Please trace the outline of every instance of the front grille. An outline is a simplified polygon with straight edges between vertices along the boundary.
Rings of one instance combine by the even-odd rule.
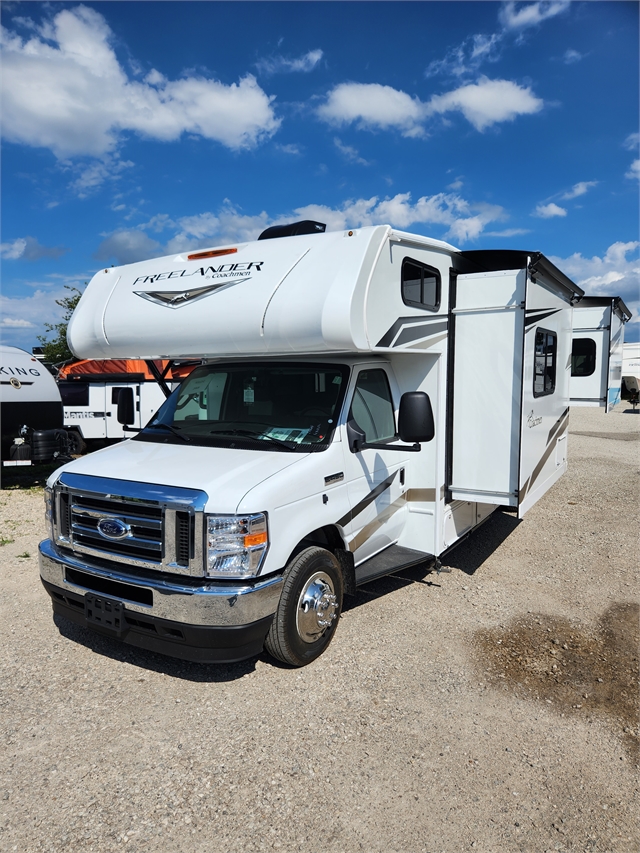
[[[123,569],[123,565],[155,571],[199,577],[203,576],[204,505],[207,497],[204,492],[194,490],[65,473],[61,477],[55,491],[54,510],[55,541],[59,547],[90,556],[95,560]],[[107,532],[104,522],[112,519],[125,535],[120,538],[104,536],[100,528]]]
[[[69,516],[71,537],[75,545],[148,562],[161,564],[163,553],[163,511],[161,506],[146,505],[136,502],[102,499],[71,493],[69,503]],[[121,540],[106,539],[98,530],[98,523],[102,518],[118,518],[130,527],[130,535]]]

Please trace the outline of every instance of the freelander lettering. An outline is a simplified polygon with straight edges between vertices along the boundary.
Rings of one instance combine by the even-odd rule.
[[[263,261],[259,262],[240,262],[232,264],[223,264],[218,267],[202,267],[190,272],[185,269],[138,277],[133,284],[135,287],[138,283],[149,284],[154,284],[160,281],[185,277],[189,277],[199,274],[200,276],[209,278],[213,276],[228,277],[241,276],[253,269],[257,272],[261,272]]]

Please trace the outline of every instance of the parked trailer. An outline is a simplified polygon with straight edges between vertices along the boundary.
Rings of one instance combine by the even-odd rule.
[[[40,572],[56,613],[122,641],[184,659],[208,662],[241,660],[266,650],[286,663],[300,667],[319,656],[334,636],[344,596],[372,579],[424,561],[435,561],[499,507],[522,516],[566,471],[572,312],[583,291],[539,252],[460,251],[445,242],[380,226],[327,233],[316,223],[299,224],[262,239],[103,270],[92,279],[69,323],[68,338],[74,353],[87,358],[208,359],[176,389],[147,427],[128,440],[68,464],[52,476],[45,491],[51,536],[40,545]],[[118,417],[129,423],[134,413],[123,404]]]
[[[640,400],[640,343],[626,343],[623,347],[622,372],[622,381],[621,394],[623,398],[628,400],[632,403],[634,411]]]
[[[54,378],[44,366],[28,352],[12,346],[0,345],[0,397],[1,455],[3,467],[14,466],[27,466],[33,463],[47,463],[57,458],[67,459],[68,448],[63,428],[63,417],[61,397]]]
[[[143,360],[102,360],[88,359],[74,362],[61,368],[57,378],[64,409],[64,426],[69,432],[74,448],[78,452],[111,442],[119,441],[127,437],[124,429],[117,419],[117,408],[120,392],[128,388],[133,397],[135,416],[131,426],[141,428],[148,422],[166,399],[165,392]],[[167,382],[171,391],[193,367],[180,367],[163,360],[155,365],[160,376],[166,369]]]
[[[572,343],[570,397],[572,406],[590,406],[603,407],[607,413],[620,402],[624,335],[624,326],[631,318],[631,313],[620,297],[585,296],[574,308],[573,319],[573,339]]]

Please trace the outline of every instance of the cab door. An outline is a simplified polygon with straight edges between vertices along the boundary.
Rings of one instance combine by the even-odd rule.
[[[401,451],[367,448],[356,453],[352,452],[346,434],[343,443],[345,458],[345,471],[351,510],[339,523],[343,529],[357,565],[397,541],[406,522],[406,502],[404,496],[404,471],[409,454]],[[362,365],[355,369],[349,396],[348,420],[353,420],[365,434],[367,442],[383,443],[393,441],[396,435],[396,412],[398,395],[393,378],[383,366]]]

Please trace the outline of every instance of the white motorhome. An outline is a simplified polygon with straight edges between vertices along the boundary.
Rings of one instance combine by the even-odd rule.
[[[62,402],[54,377],[36,358],[24,350],[6,345],[0,345],[0,398],[1,454],[3,467],[47,463],[67,453],[66,435],[62,429],[63,423]]]
[[[607,413],[620,402],[624,335],[624,326],[631,318],[631,313],[620,297],[584,296],[574,308],[573,319],[573,337],[571,359],[570,401],[572,406],[588,406],[603,407]]]
[[[94,358],[204,359],[134,438],[63,466],[50,479],[46,492],[51,537],[40,545],[40,574],[57,614],[126,642],[185,659],[207,662],[240,660],[266,650],[291,665],[308,664],[326,648],[337,626],[343,597],[374,578],[442,555],[500,506],[522,516],[566,470],[572,306],[584,293],[541,254],[515,251],[459,251],[447,243],[381,226],[326,233],[314,222],[264,232],[261,239],[99,271],[88,286],[68,326],[69,345],[78,356]],[[134,414],[123,406],[119,418],[129,424]]]

